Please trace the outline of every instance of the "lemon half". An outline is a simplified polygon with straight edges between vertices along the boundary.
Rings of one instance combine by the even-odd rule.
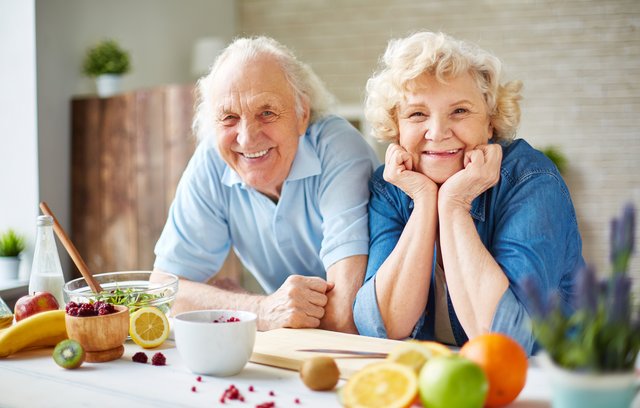
[[[159,308],[150,306],[148,307],[142,307],[132,314],[130,318],[129,334],[134,342],[145,349],[158,347],[168,338],[170,329],[169,323],[165,314]]]

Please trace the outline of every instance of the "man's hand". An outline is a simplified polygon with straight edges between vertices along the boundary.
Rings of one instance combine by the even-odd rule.
[[[327,280],[336,284],[333,290],[326,292],[328,301],[325,307],[325,314],[320,325],[321,329],[357,334],[358,332],[353,319],[353,315],[352,306],[357,293],[363,282],[368,259],[366,255],[354,255],[339,261],[330,266],[327,271]]]
[[[258,330],[262,331],[281,327],[300,328],[317,328],[325,312],[324,308],[328,300],[326,293],[333,288],[333,284],[317,277],[308,277],[300,275],[293,275],[288,277],[281,287],[274,293],[260,300],[258,316]]]
[[[392,142],[387,149],[385,157],[385,167],[383,175],[385,180],[399,188],[415,201],[418,196],[428,192],[433,192],[437,191],[437,187],[435,183],[425,175],[413,169],[414,165],[412,156],[402,147],[398,144]]]
[[[463,207],[468,211],[471,207],[472,201],[481,194],[493,186],[499,181],[502,156],[502,149],[500,145],[496,144],[489,145],[479,145],[475,149],[465,153],[464,162],[464,169],[456,173],[443,183],[439,191],[438,199],[439,203],[445,203]]]

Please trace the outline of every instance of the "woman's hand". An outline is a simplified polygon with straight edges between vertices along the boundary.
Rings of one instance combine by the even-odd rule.
[[[465,153],[464,162],[464,169],[451,176],[440,188],[438,197],[439,203],[458,204],[462,206],[468,211],[471,207],[472,201],[481,194],[493,186],[499,181],[502,156],[502,149],[500,145],[496,144],[487,144],[478,146],[474,149]]]
[[[412,156],[402,147],[396,143],[391,143],[387,149],[385,159],[385,167],[383,175],[384,179],[402,190],[415,201],[417,197],[426,194],[437,192],[437,185],[425,175],[413,170],[414,165]]]

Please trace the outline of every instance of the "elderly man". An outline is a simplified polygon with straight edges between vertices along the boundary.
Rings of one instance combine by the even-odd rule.
[[[357,333],[351,312],[353,300],[363,280],[368,250],[368,179],[378,164],[374,153],[357,131],[345,120],[326,113],[332,98],[317,76],[285,47],[270,38],[258,37],[237,39],[219,57],[208,75],[198,82],[199,103],[193,124],[200,143],[181,179],[162,234],[156,246],[155,270],[174,273],[182,278],[173,313],[195,309],[231,308],[252,311],[258,315],[258,329],[265,330],[281,327],[320,328]],[[255,276],[268,295],[249,294],[239,288],[224,288],[203,283],[218,272],[232,246],[245,267]]]

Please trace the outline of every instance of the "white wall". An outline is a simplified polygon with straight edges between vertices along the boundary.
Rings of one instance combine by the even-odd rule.
[[[113,38],[132,54],[132,72],[124,77],[124,91],[172,83],[187,83],[193,81],[190,72],[191,53],[194,42],[200,37],[217,36],[229,41],[235,35],[235,2],[229,0],[36,0],[36,27],[39,143],[40,158],[40,197],[49,204],[65,230],[70,228],[70,102],[74,95],[94,93],[94,82],[81,74],[82,59],[87,48],[103,38]],[[66,271],[69,259],[63,254],[63,267]]]
[[[35,220],[38,213],[38,182],[36,102],[35,21],[34,0],[0,0],[0,181],[0,232],[12,228],[27,237],[29,248],[22,264],[21,277],[26,277],[31,261],[32,245],[35,235]]]

